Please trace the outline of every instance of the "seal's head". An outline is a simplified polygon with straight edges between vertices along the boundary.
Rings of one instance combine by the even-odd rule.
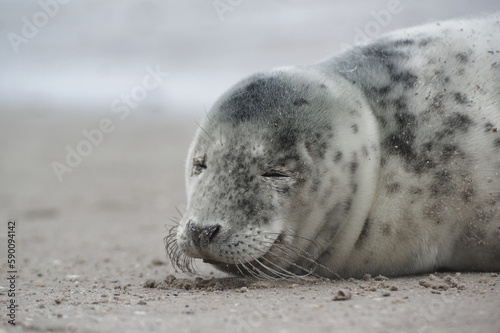
[[[361,110],[367,105],[362,100],[346,96],[345,91],[353,87],[345,81],[335,81],[312,69],[285,68],[253,76],[239,83],[219,99],[208,114],[207,119],[200,127],[188,154],[186,179],[188,202],[187,209],[180,222],[166,238],[167,251],[173,264],[185,271],[190,269],[191,258],[200,258],[224,271],[246,275],[279,277],[308,274],[320,265],[317,260],[354,207],[358,179],[356,174],[362,166],[362,153],[368,154],[366,142],[355,135],[366,127]],[[336,127],[337,119],[351,119],[352,127]]]

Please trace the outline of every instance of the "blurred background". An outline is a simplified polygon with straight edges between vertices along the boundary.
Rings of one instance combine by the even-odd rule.
[[[499,0],[419,0],[308,1],[302,0],[84,0],[80,1],[56,0],[0,0],[0,218],[4,221],[14,218],[19,221],[20,252],[32,266],[91,257],[98,259],[111,256],[117,261],[111,270],[132,270],[150,257],[164,258],[162,242],[170,217],[179,215],[184,209],[184,161],[190,141],[200,121],[217,97],[237,81],[250,74],[277,66],[311,64],[321,61],[355,43],[396,29],[453,17],[485,15],[500,10]],[[6,227],[0,230],[1,240],[5,240]]]
[[[314,63],[334,55],[344,43],[353,44],[360,30],[369,38],[398,28],[460,16],[472,16],[490,13],[500,8],[498,1],[492,0],[475,1],[389,0],[338,1],[272,0],[136,0],[80,1],[58,0],[23,1],[1,0],[0,5],[0,26],[2,38],[0,43],[2,78],[0,82],[2,101],[29,108],[47,106],[81,111],[108,112],[111,101],[137,84],[145,74],[145,66],[158,66],[170,76],[159,88],[149,94],[142,105],[159,112],[188,112],[202,114],[226,88],[239,79],[254,72],[277,66]],[[384,11],[389,12],[391,17],[383,16]],[[35,29],[27,28],[27,20]]]

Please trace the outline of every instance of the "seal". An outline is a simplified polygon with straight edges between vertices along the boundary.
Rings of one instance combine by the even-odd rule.
[[[165,239],[167,253],[175,267],[193,272],[193,258],[199,258],[226,272],[268,278],[278,278],[311,274],[331,278],[359,277],[367,273],[394,276],[445,270],[462,271],[500,271],[500,14],[479,19],[446,21],[395,32],[349,50],[317,65],[279,68],[254,75],[235,85],[215,103],[197,133],[187,158],[187,210]]]

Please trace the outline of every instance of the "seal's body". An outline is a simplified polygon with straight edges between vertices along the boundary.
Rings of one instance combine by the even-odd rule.
[[[167,238],[167,250],[172,261],[182,269],[189,269],[189,258],[200,258],[226,271],[249,275],[276,277],[313,273],[328,277],[358,277],[366,273],[392,276],[441,270],[500,271],[500,15],[478,20],[449,21],[396,32],[355,48],[316,66],[280,68],[252,76],[233,87],[214,105],[197,134],[189,152],[187,170],[188,208],[179,224]]]

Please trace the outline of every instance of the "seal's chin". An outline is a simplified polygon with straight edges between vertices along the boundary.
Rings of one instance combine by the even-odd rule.
[[[209,259],[203,259],[203,263],[208,263],[220,270],[227,273],[238,275],[251,275],[255,276],[262,275],[270,275],[269,270],[263,263],[269,264],[272,267],[279,266],[280,259],[279,252],[281,252],[285,243],[285,233],[281,233],[276,239],[269,249],[265,253],[260,256],[247,261],[241,261],[238,263],[230,263]]]

